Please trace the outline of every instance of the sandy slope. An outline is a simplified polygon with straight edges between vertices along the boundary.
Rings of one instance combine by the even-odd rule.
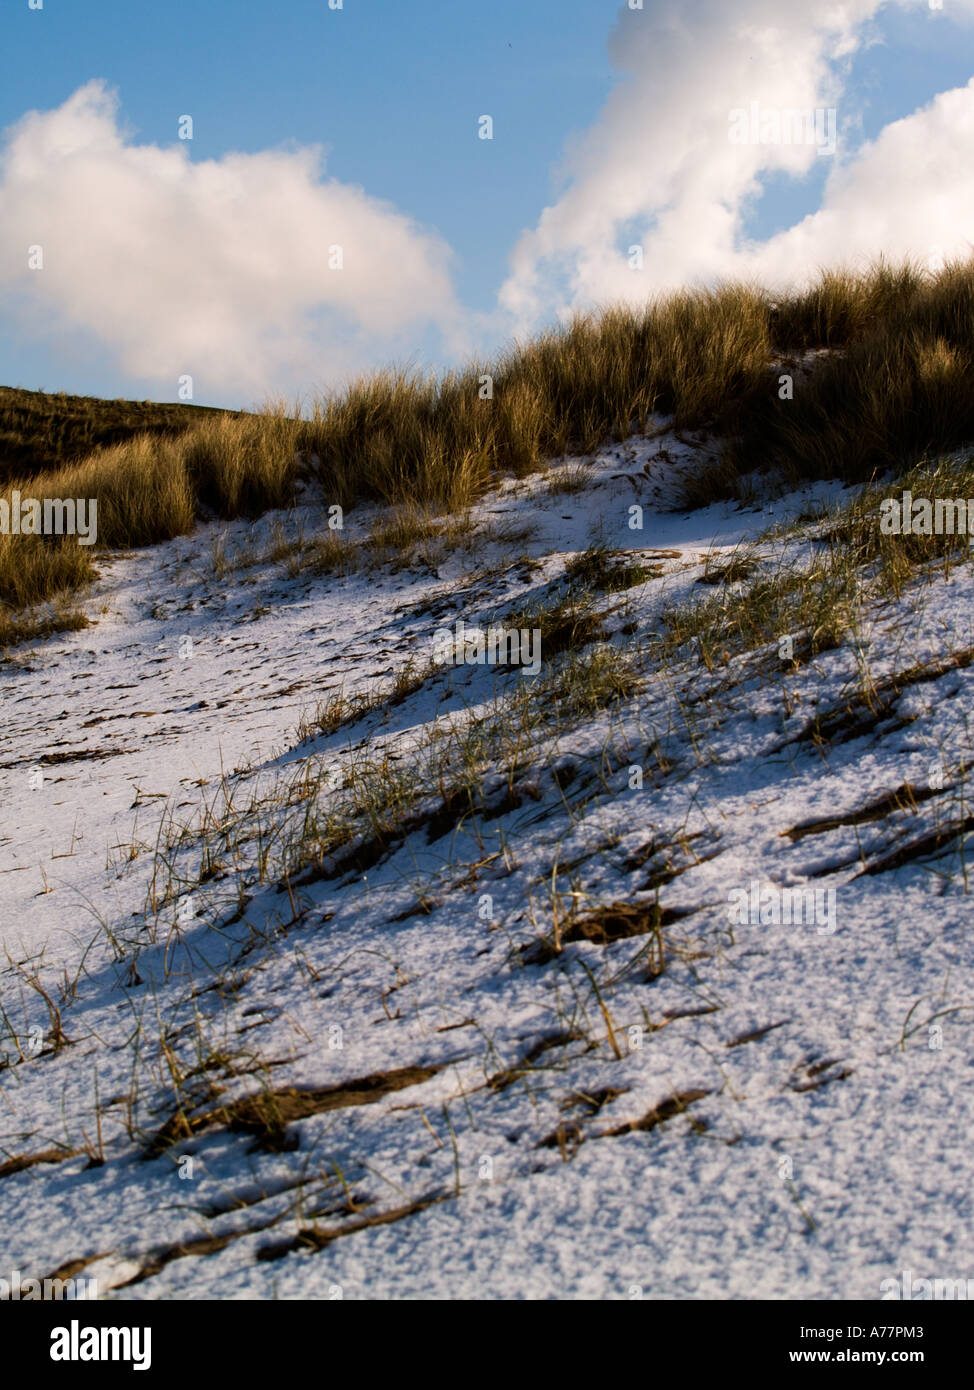
[[[969,756],[974,677],[964,662],[908,682],[882,716],[836,727],[827,746],[807,736],[812,715],[844,707],[867,665],[875,682],[973,646],[969,565],[864,613],[865,639],[786,671],[768,650],[709,673],[691,657],[662,665],[652,657],[661,605],[701,593],[702,558],[814,503],[808,494],[750,510],[669,511],[671,466],[693,466],[693,448],[668,438],[605,452],[583,492],[552,496],[541,479],[505,486],[477,508],[486,523],[533,529],[530,539],[476,545],[438,567],[337,577],[289,576],[282,562],[214,572],[213,534],[227,531],[227,551],[266,544],[276,519],[201,529],[195,536],[107,561],[88,605],[95,627],[43,643],[2,665],[0,904],[7,1067],[0,1071],[0,1267],[40,1277],[78,1262],[114,1296],[531,1297],[735,1296],[879,1297],[881,1282],[900,1273],[968,1277],[972,1229],[972,950],[963,858],[955,845],[884,869],[884,857],[968,812],[957,765]],[[642,692],[602,712],[539,727],[511,769],[484,769],[486,813],[457,820],[429,790],[399,841],[372,862],[328,862],[285,887],[272,868],[284,834],[305,809],[279,792],[313,767],[332,773],[336,806],[365,757],[383,756],[405,776],[424,764],[430,731],[487,719],[524,678],[480,666],[445,669],[408,697],[312,743],[299,743],[295,727],[329,693],[381,689],[411,657],[422,666],[438,627],[476,623],[543,593],[592,539],[652,552],[659,576],[601,601],[609,640],[636,653]],[[617,901],[661,909],[663,961],[656,932],[525,955],[517,949]],[[818,889],[822,915],[809,925],[732,920],[732,904],[753,885]],[[225,838],[201,883],[200,801],[214,805]],[[925,790],[917,809],[858,814],[907,781]],[[312,502],[282,523],[312,533],[322,514]],[[775,544],[797,564],[810,546],[801,534]],[[849,821],[792,838],[784,832],[826,818]],[[262,1124],[235,1100],[262,1094]],[[646,508],[642,532],[627,528],[632,502]],[[159,1132],[181,1106],[192,1123]]]

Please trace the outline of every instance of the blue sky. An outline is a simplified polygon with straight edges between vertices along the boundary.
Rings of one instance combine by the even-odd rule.
[[[286,151],[317,144],[325,148],[325,176],[389,203],[445,242],[451,287],[468,335],[462,347],[490,349],[508,337],[515,319],[498,314],[498,297],[517,241],[578,177],[568,150],[598,125],[607,100],[622,87],[657,82],[650,49],[643,69],[623,74],[610,58],[608,39],[624,7],[615,0],[497,0],[481,5],[446,0],[347,0],[338,12],[321,0],[257,3],[252,0],[202,0],[198,3],[45,0],[42,11],[8,0],[0,17],[0,126],[11,127],[29,111],[52,112],[93,79],[103,79],[119,96],[118,120],[134,146],[175,147],[178,117],[192,114],[195,137],[180,150],[193,164],[222,159],[230,152]],[[852,61],[834,65],[845,75],[839,122],[846,118],[846,151],[948,90],[965,86],[974,70],[970,6],[946,0],[943,12],[925,5],[882,7],[859,33],[860,45]],[[46,324],[5,315],[4,282],[0,277],[0,383],[98,394],[175,398],[172,380],[145,370],[89,317],[64,307],[73,295],[63,287],[50,301]],[[743,236],[762,243],[817,209],[832,165],[820,160],[800,170],[769,167],[757,173],[764,195],[744,197]],[[355,365],[387,360],[388,348],[441,366],[458,348],[455,333],[404,319],[387,346],[370,318],[369,349],[361,344]],[[231,404],[244,403],[253,383],[213,379],[195,398]],[[661,23],[683,11],[690,23],[700,6],[645,0],[648,22]],[[550,321],[559,306],[542,289],[532,312]],[[488,111],[495,122],[493,141],[476,139],[476,118]],[[575,229],[565,229],[563,253],[580,257]],[[607,161],[614,157],[611,120],[603,132]],[[310,366],[299,369],[295,389],[309,384]],[[576,285],[575,305],[585,302],[584,272]],[[323,325],[333,347],[341,325]],[[639,209],[649,229],[659,211]],[[4,198],[14,194],[0,183],[0,234]],[[75,278],[86,275],[83,258],[71,267]],[[648,169],[637,161],[632,177],[645,179]],[[144,331],[154,331],[150,306]],[[653,146],[651,124],[642,146]],[[692,71],[692,46],[683,60]]]

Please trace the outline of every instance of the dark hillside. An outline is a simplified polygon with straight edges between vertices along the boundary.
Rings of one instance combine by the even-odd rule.
[[[206,416],[240,413],[181,403],[158,403],[147,401],[109,400],[4,387],[0,387],[0,486],[81,459],[97,447],[124,442],[139,433],[178,435],[198,424]]]

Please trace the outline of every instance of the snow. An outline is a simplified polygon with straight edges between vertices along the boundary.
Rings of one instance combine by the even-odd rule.
[[[19,650],[0,666],[4,719],[0,834],[1,1048],[0,1213],[6,1267],[40,1278],[71,1264],[115,1297],[877,1298],[886,1277],[970,1276],[974,1162],[964,1138],[974,1122],[970,919],[965,862],[956,842],[885,872],[862,872],[896,848],[966,814],[974,671],[961,663],[895,697],[895,721],[817,745],[806,733],[810,718],[852,699],[866,662],[873,681],[974,645],[971,563],[933,573],[864,610],[864,636],[793,670],[765,649],[709,673],[688,650],[660,663],[652,641],[662,606],[715,593],[697,582],[708,555],[745,544],[800,564],[811,548],[804,534],[764,537],[771,523],[814,512],[844,495],[824,485],[756,504],[674,512],[673,469],[692,468],[703,446],[669,436],[615,446],[597,457],[583,491],[552,494],[544,476],[503,483],[474,509],[482,521],[533,529],[528,539],[477,542],[430,568],[318,576],[264,561],[220,574],[213,548],[263,550],[279,527],[312,535],[324,526],[322,498],[257,522],[213,523],[166,545],[106,558],[86,605],[94,626]],[[305,814],[295,789],[309,768],[337,769],[332,805],[368,756],[420,777],[430,761],[430,734],[498,720],[526,679],[487,667],[451,667],[339,731],[300,742],[296,727],[331,692],[351,697],[383,689],[410,658],[424,667],[436,629],[531,604],[593,540],[658,555],[659,576],[602,602],[615,646],[630,642],[643,689],[599,714],[535,727],[516,760],[485,778],[491,813],[429,826],[435,785],[410,808],[419,819],[392,851],[364,868],[275,875],[284,830]],[[398,1086],[286,1122],[275,1146],[214,1113],[244,1096],[383,1078],[405,1068],[427,1069]],[[525,965],[519,951],[562,922],[610,903],[654,903],[667,915],[664,972],[650,970],[655,937],[569,941],[555,958]],[[834,890],[835,926],[732,920],[731,894],[751,886]],[[916,807],[792,838],[784,833],[808,821],[848,818],[907,782],[930,791]],[[199,884],[201,807],[226,831],[218,865]],[[174,1070],[194,1133],[151,1145],[177,1107]],[[54,1148],[78,1154],[4,1173],[3,1162]],[[365,534],[374,512],[349,512],[347,534]],[[644,507],[643,531],[628,529],[631,504]],[[664,860],[679,873],[647,888]]]

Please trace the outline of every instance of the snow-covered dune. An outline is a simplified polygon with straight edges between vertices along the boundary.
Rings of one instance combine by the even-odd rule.
[[[502,484],[475,507],[471,533],[429,562],[315,574],[296,543],[326,526],[322,498],[254,523],[213,524],[156,548],[107,557],[85,605],[92,627],[11,652],[0,666],[3,730],[0,746],[0,1226],[5,1264],[25,1277],[87,1277],[117,1297],[880,1297],[887,1279],[971,1274],[974,950],[964,851],[974,698],[974,575],[969,561],[920,572],[900,593],[864,597],[855,634],[816,654],[770,642],[707,667],[694,643],[667,645],[663,613],[677,603],[733,601],[740,584],[714,582],[721,558],[747,554],[749,566],[806,566],[825,545],[816,516],[848,495],[834,487],[689,512],[674,510],[677,480],[703,447],[665,433],[607,450],[557,490],[548,474]],[[436,633],[501,624],[564,599],[566,564],[596,543],[644,567],[641,582],[586,594],[594,635],[532,676],[488,664],[430,666]],[[365,535],[374,517],[365,507],[346,516],[346,535]]]

